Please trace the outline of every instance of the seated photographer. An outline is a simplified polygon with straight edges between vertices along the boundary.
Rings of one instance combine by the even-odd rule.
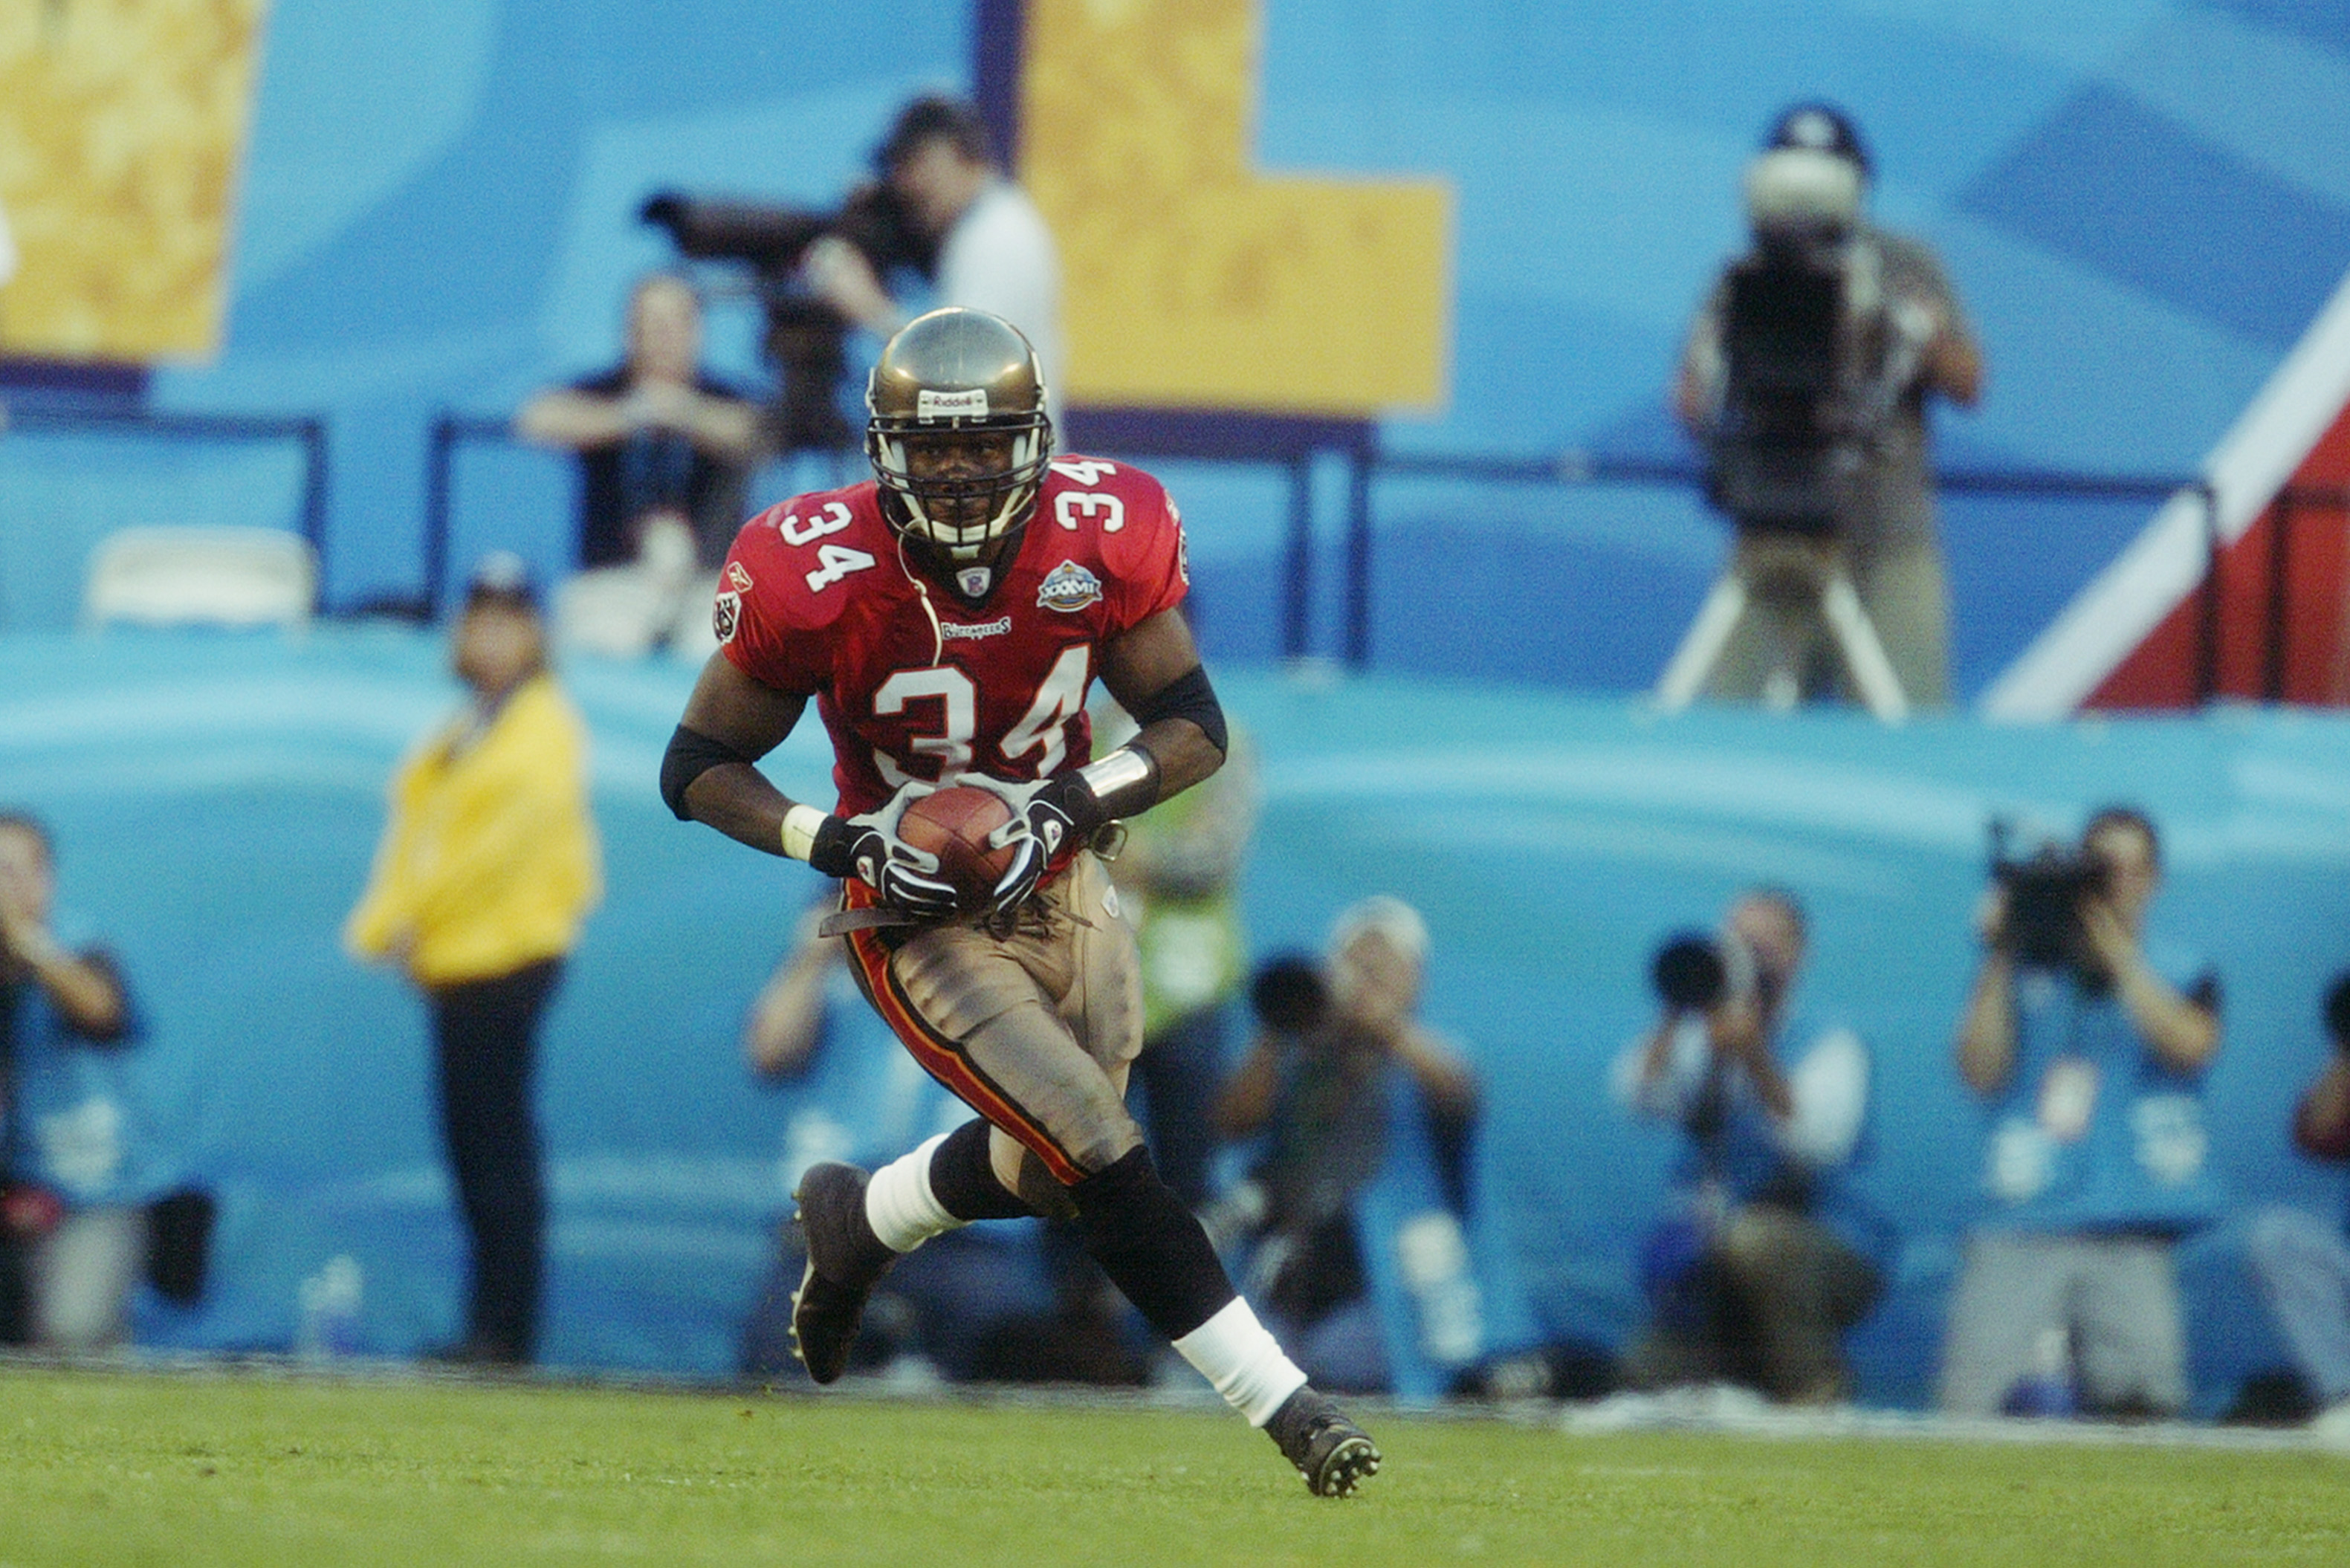
[[[1835,107],[1806,102],[1780,114],[1745,179],[1753,248],[1724,268],[1691,325],[1671,391],[1676,418],[1710,452],[1711,501],[1730,514],[1738,532],[1726,581],[1742,587],[1744,606],[1706,660],[1706,696],[1780,706],[1836,691],[1840,654],[1845,691],[1883,709],[1859,664],[1872,656],[1910,709],[1948,705],[1949,606],[1929,467],[1928,400],[1937,396],[1970,408],[1980,397],[1983,360],[1940,264],[1922,242],[1877,227],[1865,210],[1873,167],[1855,125]],[[1856,593],[1859,628],[1830,599]]]
[[[973,108],[951,98],[924,97],[906,105],[873,157],[876,168],[920,246],[934,253],[932,305],[983,308],[1009,321],[1030,341],[1045,371],[1050,414],[1059,422],[1063,368],[1057,254],[1049,229],[1030,197],[999,171],[988,130]],[[886,340],[917,313],[893,298],[866,254],[842,236],[827,235],[807,247],[800,273],[812,292],[854,323]]]
[[[2320,1407],[2309,1427],[2313,1435],[2334,1447],[2350,1448],[2350,1238],[2345,1238],[2344,1220],[2280,1207],[2262,1211],[2251,1223],[2246,1246],[2251,1270],[2282,1331],[2299,1371]],[[2292,1123],[2293,1140],[2304,1157],[2338,1168],[2350,1163],[2350,971],[2334,979],[2324,998],[2324,1019],[2333,1053],[2299,1101]]]
[[[1656,1026],[1617,1062],[1617,1095],[1638,1114],[1678,1127],[1686,1139],[1671,1212],[1647,1241],[1641,1269],[1654,1319],[1624,1364],[1626,1381],[1644,1388],[1725,1380],[1752,1386],[1779,1402],[1815,1405],[1845,1401],[1850,1382],[1838,1338],[1875,1304],[1882,1277],[1866,1253],[1872,1239],[1844,1189],[1844,1179],[1865,1146],[1871,1071],[1867,1049],[1849,1028],[1820,1025],[1796,1010],[1794,996],[1807,944],[1805,914],[1791,893],[1765,887],[1740,895],[1728,910],[1720,939],[1678,938],[1659,952],[1652,975],[1662,1003]]]
[[[1228,1138],[1261,1137],[1261,1151],[1248,1179],[1202,1217],[1221,1244],[1243,1231],[1257,1236],[1245,1289],[1316,1386],[1373,1392],[1388,1386],[1389,1374],[1358,1236],[1355,1200],[1385,1163],[1390,1102],[1400,1073],[1427,1120],[1440,1184],[1456,1230],[1466,1216],[1469,1147],[1480,1101],[1475,1074],[1454,1045],[1416,1021],[1430,938],[1420,915],[1396,898],[1378,895],[1342,913],[1328,944],[1326,967],[1296,957],[1267,963],[1252,984],[1259,1027],[1249,1051],[1217,1098],[1217,1129]]]
[[[577,452],[580,468],[578,566],[588,570],[642,564],[661,569],[715,570],[741,522],[744,483],[764,450],[761,410],[751,396],[701,369],[701,302],[691,284],[672,274],[656,273],[639,280],[629,298],[625,360],[606,371],[536,394],[515,416],[515,430],[525,441]]]
[[[1957,1035],[1958,1070],[1991,1113],[1982,1178],[1988,1210],[1969,1240],[1950,1309],[1941,1392],[1943,1408],[1961,1415],[2077,1408],[2106,1416],[2174,1415],[2187,1404],[2183,1334],[2172,1256],[2178,1240],[2217,1216],[2219,1199],[2208,1171],[2203,1082],[2221,1039],[2219,977],[2190,952],[2147,931],[2147,910],[2160,885],[2160,843],[2152,821],[2134,807],[2111,806],[2092,815],[2075,852],[1999,864],[1978,919],[1984,950]]]

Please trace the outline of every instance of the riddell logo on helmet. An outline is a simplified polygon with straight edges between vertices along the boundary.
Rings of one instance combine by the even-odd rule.
[[[985,418],[990,412],[987,391],[983,387],[957,391],[944,391],[924,389],[918,393],[916,414],[919,419],[971,417]]]

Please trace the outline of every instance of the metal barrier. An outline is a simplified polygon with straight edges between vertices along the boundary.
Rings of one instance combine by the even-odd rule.
[[[1208,454],[1179,446],[1166,449],[1188,460],[1272,467],[1287,475],[1288,497],[1280,647],[1286,657],[1308,651],[1310,607],[1316,566],[1313,521],[1313,467],[1325,452],[1346,463],[1348,476],[1342,587],[1341,657],[1353,669],[1371,663],[1372,572],[1376,551],[1375,501],[1380,478],[1435,479],[1507,486],[1617,487],[1702,493],[1704,471],[1692,462],[1615,457],[1576,450],[1530,458],[1387,451],[1369,439],[1310,437],[1270,442],[1259,450]],[[2159,504],[2182,494],[2194,496],[2202,516],[2207,559],[2197,603],[2195,694],[2208,703],[2219,691],[2223,629],[2222,556],[2218,494],[2202,477],[2083,473],[2040,470],[1959,469],[1941,472],[1935,482],[1940,494]],[[425,489],[423,614],[435,617],[446,600],[456,452],[466,443],[515,444],[506,419],[444,411],[431,425]],[[2274,501],[2277,536],[2271,552],[2262,656],[2263,693],[2272,701],[2283,696],[2290,543],[2297,519],[2318,508],[2350,513],[2350,490],[2286,489]],[[1157,455],[1128,441],[1096,441],[1104,450]]]
[[[1668,489],[1700,495],[1706,481],[1703,470],[1693,462],[1618,458],[1573,450],[1541,458],[1498,458],[1378,451],[1357,462],[1351,494],[1346,570],[1346,661],[1357,668],[1369,664],[1369,580],[1373,546],[1372,478],[1380,474],[1513,485]],[[2199,601],[2197,690],[2199,701],[2209,701],[2217,690],[2221,628],[2219,566],[2222,552],[2217,493],[2203,478],[2087,474],[2046,471],[1950,470],[1939,473],[1936,487],[1943,494],[2160,503],[2183,493],[2199,498],[2208,558]],[[2281,644],[2282,629],[2272,628],[2272,639]]]
[[[170,441],[213,442],[295,441],[303,448],[305,467],[300,533],[324,563],[329,462],[327,421],[317,416],[254,416],[157,412],[146,410],[46,407],[16,405],[7,410],[6,429],[12,432],[119,435],[131,438],[154,437]]]
[[[1128,419],[1120,410],[1080,410],[1074,418],[1087,424],[1087,450],[1274,467],[1286,473],[1288,487],[1283,653],[1292,659],[1306,654],[1313,561],[1313,463],[1321,452],[1339,453],[1353,465],[1353,512],[1368,517],[1367,460],[1373,455],[1367,427],[1358,422],[1264,416],[1214,416],[1214,441],[1185,429],[1183,416],[1155,414],[1145,420]],[[428,619],[436,617],[446,599],[457,453],[464,445],[523,445],[506,418],[442,411],[430,427],[425,473],[425,512],[422,534],[423,598],[417,610]],[[1349,553],[1364,564],[1350,603],[1367,600],[1367,540]],[[1349,628],[1349,646],[1367,644],[1367,626]],[[853,447],[837,454],[862,466],[863,453]]]
[[[447,599],[447,576],[453,499],[453,472],[456,450],[463,443],[520,444],[507,419],[443,412],[434,418],[428,439],[422,549],[423,555],[421,619],[436,619]]]
[[[2314,513],[2332,513],[2350,524],[2350,487],[2288,485],[2272,499],[2268,512],[2272,526],[2263,599],[2265,638],[2262,660],[2262,696],[2266,701],[2280,702],[2285,699],[2289,626],[2290,573],[2293,545],[2301,519]],[[2339,626],[2328,694],[2333,701],[2350,700],[2350,600],[2345,600],[2344,619]],[[2217,597],[2210,580],[2206,583],[2206,600]]]

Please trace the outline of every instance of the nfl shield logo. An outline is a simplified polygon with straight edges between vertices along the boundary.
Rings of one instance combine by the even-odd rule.
[[[987,567],[973,567],[962,570],[958,575],[958,583],[964,597],[976,599],[985,596],[992,583],[992,569]]]

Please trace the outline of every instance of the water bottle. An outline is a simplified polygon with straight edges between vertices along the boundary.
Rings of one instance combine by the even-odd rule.
[[[328,1260],[319,1272],[305,1279],[298,1287],[299,1324],[296,1352],[305,1360],[320,1361],[354,1355],[359,1349],[364,1284],[363,1270],[356,1259],[346,1253]]]

